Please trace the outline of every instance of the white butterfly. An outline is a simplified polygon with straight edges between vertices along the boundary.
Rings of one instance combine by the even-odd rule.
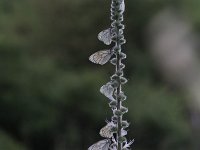
[[[120,9],[122,12],[122,14],[125,10],[125,5],[124,0],[122,0],[120,5]]]
[[[114,88],[112,86],[110,82],[109,82],[105,85],[104,85],[100,88],[100,92],[108,98],[113,101],[115,100],[113,97]]]
[[[108,28],[108,29],[101,31],[98,35],[98,39],[104,43],[104,44],[109,45],[111,44],[112,40],[111,28]]]
[[[111,143],[110,139],[105,139],[100,141],[99,141],[88,148],[88,150],[108,150]]]
[[[108,62],[113,54],[114,53],[110,50],[102,50],[97,52],[96,52],[89,57],[89,60],[94,63],[98,64],[103,65]]]
[[[113,135],[113,133],[112,128],[115,127],[114,123],[112,122],[108,122],[106,126],[101,129],[99,134],[103,137],[107,138],[111,138]]]

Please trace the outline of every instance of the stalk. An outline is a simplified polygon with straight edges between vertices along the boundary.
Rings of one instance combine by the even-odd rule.
[[[118,117],[117,118],[117,131],[116,138],[117,146],[117,150],[122,150],[123,146],[122,130],[122,126],[123,114],[121,111],[122,106],[122,102],[120,99],[120,95],[122,92],[122,84],[121,79],[123,75],[123,68],[121,67],[119,67],[123,64],[121,63],[122,57],[120,57],[122,52],[121,51],[121,47],[125,42],[124,36],[123,33],[124,25],[122,24],[123,20],[123,12],[124,12],[123,8],[121,8],[123,4],[121,4],[125,1],[121,0],[112,0],[111,7],[111,19],[112,23],[111,25],[112,29],[111,30],[113,34],[113,35],[112,39],[115,44],[115,49],[114,47],[115,55],[116,56],[114,60],[116,59],[115,71],[116,79],[114,79],[117,83],[118,81],[118,85],[116,89],[116,98],[115,96],[117,103],[117,111],[115,111],[114,112],[114,116]],[[120,114],[116,114],[116,112],[117,112]]]

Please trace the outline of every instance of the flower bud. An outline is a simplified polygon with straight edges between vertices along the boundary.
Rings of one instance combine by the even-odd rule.
[[[121,84],[124,84],[128,82],[128,80],[124,77],[120,77],[120,80]]]
[[[115,108],[117,107],[117,101],[111,101],[109,104],[110,107]]]
[[[111,64],[116,65],[117,61],[117,60],[118,59],[114,58],[110,60]]]
[[[116,21],[115,20],[111,23],[111,27],[115,27],[116,25]]]
[[[120,65],[120,69],[124,69],[125,67],[125,65],[121,63]]]
[[[118,27],[116,28],[121,29],[121,22],[124,20],[117,20],[115,23],[115,27]]]
[[[122,34],[123,34],[123,30],[121,29],[119,29],[119,33]]]
[[[124,35],[120,34],[118,35],[118,39],[122,40],[123,38],[124,40]]]
[[[122,70],[118,70],[116,73],[116,75],[121,76],[123,76],[123,71]]]
[[[124,114],[120,111],[122,110],[114,110],[114,115],[118,116],[122,116]]]
[[[118,117],[116,116],[112,116],[112,120],[114,123],[118,121]]]
[[[122,121],[122,128],[124,129],[128,127],[129,127],[129,123],[126,121]]]
[[[125,101],[127,97],[126,98],[126,94],[125,96],[123,92],[122,92],[118,95],[118,99],[121,101]]]
[[[126,54],[122,52],[120,52],[119,56],[121,59],[125,59],[126,58]]]
[[[118,1],[114,0],[111,5],[111,7],[115,8],[117,6],[117,2]]]
[[[116,74],[115,74],[111,76],[111,80],[118,80],[119,78],[120,77]]]
[[[123,106],[120,108],[120,109],[123,114],[128,112],[128,108],[127,108]]]
[[[121,45],[126,43],[126,40],[124,39],[120,39],[119,42]]]
[[[120,23],[118,26],[120,29],[125,29],[125,26],[124,25]]]
[[[112,37],[112,41],[116,42],[117,40],[117,36],[115,35],[113,36]]]
[[[127,141],[127,139],[125,137],[121,136],[118,138],[119,143],[122,143]]]
[[[111,33],[116,33],[117,31],[117,29],[116,28],[112,28],[111,31]]]
[[[112,87],[114,88],[118,88],[119,86],[119,82],[115,80],[111,82]]]
[[[116,46],[113,48],[115,52],[117,52],[121,50],[118,46]]]

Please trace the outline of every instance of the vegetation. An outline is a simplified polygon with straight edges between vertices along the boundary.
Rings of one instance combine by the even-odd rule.
[[[99,92],[98,88],[109,79],[107,75],[112,73],[107,70],[113,70],[109,64],[102,68],[92,65],[87,59],[90,54],[96,50],[105,48],[95,38],[100,29],[106,28],[108,23],[109,9],[110,1],[94,0],[75,0],[71,1],[67,0],[47,0],[43,1],[39,0],[0,0],[0,7],[0,90],[0,149],[5,150],[78,150],[87,149],[89,144],[100,139],[96,133],[105,125],[103,121],[107,116],[111,116],[112,111],[107,111],[107,104],[101,99],[105,98]],[[200,5],[195,5],[195,0],[188,1],[186,0],[147,0],[143,1],[139,0],[131,0],[126,2],[126,9],[125,18],[129,18],[125,21],[126,26],[125,35],[128,41],[125,47],[128,57],[125,63],[127,64],[125,73],[129,81],[125,88],[129,100],[124,104],[129,107],[129,113],[125,116],[131,123],[128,139],[135,138],[136,140],[134,144],[137,150],[194,150],[194,141],[199,139],[193,139],[188,114],[188,105],[184,93],[167,83],[159,73],[152,61],[148,48],[145,47],[145,40],[144,33],[149,22],[155,14],[164,8],[170,6],[182,11],[190,17],[198,32],[200,25],[199,21],[200,13],[198,13]]]

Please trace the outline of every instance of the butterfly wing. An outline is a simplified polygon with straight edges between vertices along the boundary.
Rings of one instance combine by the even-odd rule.
[[[125,10],[125,5],[124,0],[122,0],[120,5],[120,9],[122,12],[122,14]]]
[[[108,150],[110,146],[110,142],[111,143],[109,139],[106,144],[102,147],[102,150]]]
[[[105,139],[103,140],[102,140],[94,144],[87,149],[89,150],[108,150],[109,149],[110,141],[109,139]]]
[[[113,97],[114,88],[111,86],[110,82],[108,83],[105,85],[104,85],[100,88],[100,92],[104,95],[111,100],[115,100]]]
[[[114,126],[107,124],[109,125],[107,125],[101,129],[99,134],[103,137],[107,138],[111,138],[113,136],[112,127]]]
[[[109,29],[104,30],[99,33],[98,35],[98,39],[103,42],[105,43],[103,44],[110,45],[112,41],[111,31],[110,27]]]
[[[99,51],[91,55],[89,58],[90,61],[97,64],[103,65],[109,61],[112,55],[111,50],[103,50]]]

